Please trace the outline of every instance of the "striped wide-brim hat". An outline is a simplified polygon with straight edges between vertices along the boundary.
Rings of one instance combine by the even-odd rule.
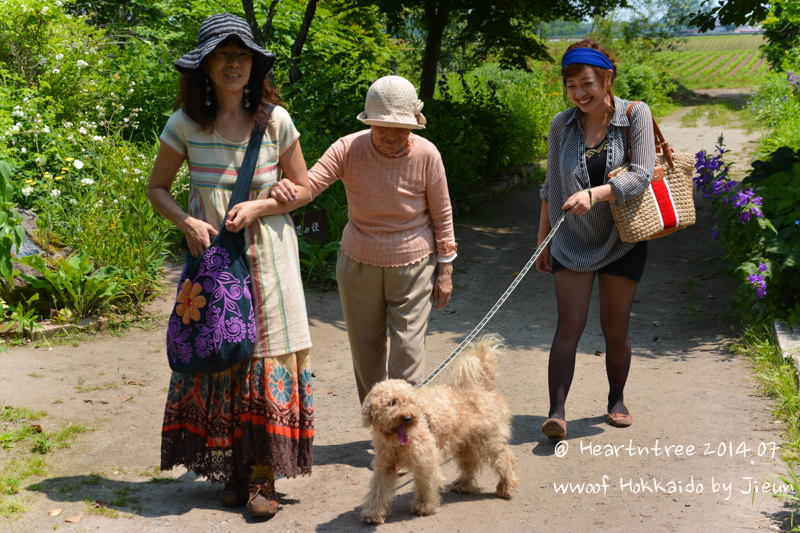
[[[275,59],[273,54],[257,45],[252,39],[252,31],[246,21],[240,17],[230,13],[210,15],[202,24],[198,34],[198,43],[195,49],[186,54],[173,64],[182,73],[199,68],[202,61],[219,44],[230,36],[235,36],[248,48],[254,52],[253,61],[258,63],[266,72],[271,69]]]

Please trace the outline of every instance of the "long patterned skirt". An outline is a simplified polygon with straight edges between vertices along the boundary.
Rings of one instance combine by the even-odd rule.
[[[305,350],[283,356],[249,359],[223,372],[212,374],[185,374],[173,372],[169,387],[162,433],[161,468],[167,470],[180,465],[215,482],[226,482],[248,476],[252,465],[268,465],[274,474],[289,477],[311,474],[313,437],[313,398],[309,351]]]

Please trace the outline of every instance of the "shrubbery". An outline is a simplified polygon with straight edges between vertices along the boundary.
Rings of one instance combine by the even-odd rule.
[[[729,166],[724,163],[724,150],[721,137],[716,155],[698,152],[696,166],[698,173],[695,182],[704,199],[710,202],[715,222],[714,237],[720,237],[729,264],[742,282],[737,293],[737,300],[741,308],[760,317],[785,317],[795,324],[800,318],[800,307],[796,297],[800,289],[800,205],[796,202],[800,194],[800,151],[794,152],[788,148],[781,148],[764,161],[755,161],[753,170],[740,187],[728,177]]]

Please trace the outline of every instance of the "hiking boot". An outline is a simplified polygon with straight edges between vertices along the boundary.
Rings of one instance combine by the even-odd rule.
[[[247,502],[247,508],[251,516],[269,516],[273,515],[277,512],[279,505],[278,497],[274,487],[274,483],[264,478],[259,478],[249,485],[249,499]]]

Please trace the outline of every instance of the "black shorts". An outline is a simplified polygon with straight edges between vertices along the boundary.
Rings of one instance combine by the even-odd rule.
[[[642,241],[635,244],[632,249],[619,259],[597,270],[596,273],[601,273],[624,277],[632,280],[638,283],[641,281],[644,271],[647,255],[647,241]],[[553,257],[551,255],[551,265],[553,274],[558,271],[566,268]]]

